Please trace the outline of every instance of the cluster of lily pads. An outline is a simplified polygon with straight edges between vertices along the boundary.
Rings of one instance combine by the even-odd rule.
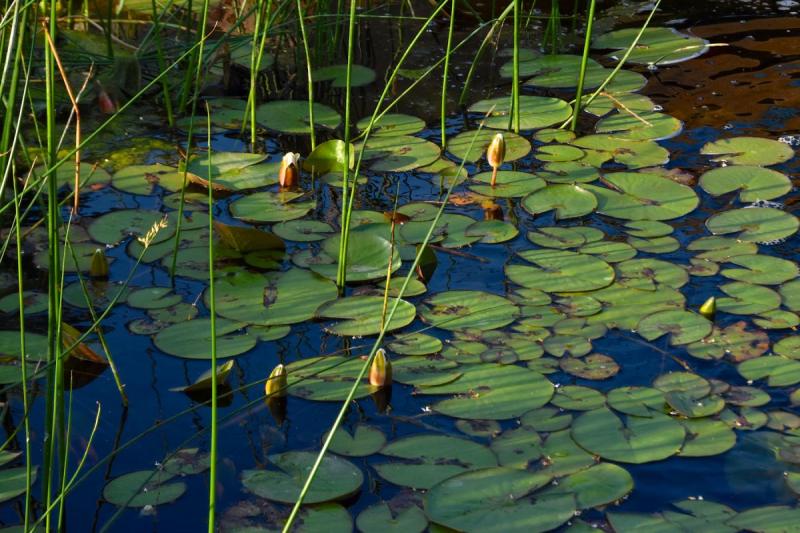
[[[521,95],[520,134],[509,133],[509,97],[482,100],[469,107],[469,118],[484,125],[451,137],[444,151],[427,137],[424,120],[397,113],[383,115],[368,138],[351,148],[364,159],[363,181],[391,172],[457,181],[454,199],[488,213],[480,220],[449,206],[436,225],[428,250],[433,255],[464,247],[515,242],[514,252],[503,268],[510,287],[504,295],[458,288],[427,295],[430,274],[415,280],[401,296],[399,278],[389,280],[389,299],[402,298],[390,323],[382,324],[384,280],[407,269],[438,210],[438,201],[413,200],[388,213],[366,209],[355,210],[346,266],[350,292],[341,298],[336,288],[339,214],[321,213],[320,188],[336,187],[335,151],[341,141],[326,141],[304,159],[307,172],[299,189],[278,188],[279,156],[212,151],[189,161],[186,169],[162,163],[127,165],[112,173],[87,165],[85,191],[112,188],[135,196],[162,194],[160,209],[116,209],[73,226],[69,238],[79,260],[72,271],[87,271],[95,248],[122,249],[132,258],[166,271],[170,268],[177,227],[176,202],[187,175],[192,188],[214,187],[219,220],[210,236],[203,204],[188,191],[176,262],[178,277],[204,283],[208,278],[208,242],[215,239],[217,355],[229,359],[290,334],[291,326],[315,320],[332,336],[358,337],[393,331],[385,346],[392,359],[392,380],[429,404],[425,410],[452,419],[455,430],[428,431],[389,440],[379,428],[362,423],[338,431],[305,500],[302,522],[310,531],[316,523],[332,531],[351,531],[354,520],[341,504],[364,490],[364,471],[348,458],[369,458],[365,468],[402,492],[360,511],[355,524],[361,531],[406,530],[546,531],[567,523],[588,528],[575,514],[621,502],[634,488],[633,476],[621,465],[656,462],[672,457],[709,457],[731,451],[742,433],[761,429],[786,471],[786,488],[800,494],[800,395],[800,342],[791,333],[800,323],[800,271],[794,261],[763,253],[798,232],[798,219],[777,202],[793,189],[789,176],[771,168],[795,157],[790,146],[767,138],[735,137],[707,143],[701,150],[711,166],[696,183],[707,195],[728,199],[735,207],[714,213],[705,222],[706,233],[684,244],[684,261],[671,254],[682,248],[671,223],[696,211],[703,201],[692,176],[664,168],[670,153],[657,142],[680,134],[683,125],[638,92],[647,83],[644,75],[623,69],[586,110],[598,117],[593,133],[579,137],[558,127],[571,117],[571,104],[555,96]],[[211,296],[189,297],[168,287],[131,287],[119,295],[115,284],[88,284],[92,305],[101,309],[113,299],[146,315],[127,324],[133,334],[150,335],[161,353],[189,359],[209,359],[210,319],[201,312]],[[709,501],[685,500],[656,515],[609,510],[604,517],[616,531],[643,528],[779,531],[800,521],[797,507],[773,506],[742,511]],[[306,401],[344,401],[364,362],[344,355],[321,355],[287,362],[287,394]],[[292,450],[270,455],[268,468],[242,471],[242,485],[264,505],[294,503],[317,453]],[[156,505],[177,499],[187,488],[172,477],[200,471],[195,449],[186,465],[124,475],[106,486],[104,498],[121,506]],[[618,354],[595,351],[595,345],[611,333],[648,345],[656,368],[666,356],[683,367],[632,387],[602,384],[626,369]],[[705,51],[705,41],[664,28],[647,29],[628,62],[656,66],[693,57]],[[579,56],[525,54],[520,65],[525,86],[561,94],[575,88]],[[307,102],[275,101],[260,105],[257,116],[263,128],[294,135],[310,133]],[[694,311],[681,290],[712,277],[723,282],[715,289],[717,322]],[[504,132],[507,157],[494,185],[481,160],[497,129]],[[211,101],[213,124],[222,131],[239,125],[244,107],[240,100]],[[262,509],[249,516],[238,512],[222,521],[230,531],[259,531]],[[315,103],[314,127],[333,132],[342,120],[333,108]],[[594,42],[599,49],[625,49],[635,33],[623,29],[603,35]],[[710,362],[736,369],[731,382],[700,375]],[[590,60],[586,88],[599,87],[611,70]],[[65,302],[84,310],[88,305],[78,281],[64,291]],[[167,225],[148,246],[135,239],[167,215]],[[500,202],[526,221],[528,231],[496,214]],[[15,332],[0,332],[3,353],[14,353]],[[46,311],[46,299],[32,291],[30,314]],[[376,392],[365,380],[355,391],[356,400]],[[33,231],[28,244],[40,254],[45,243]],[[14,312],[16,299],[0,299],[1,311]],[[28,347],[46,341],[32,332]],[[216,377],[206,374],[195,385],[200,388]],[[462,159],[473,173],[457,172]],[[604,221],[605,232],[586,221]]]

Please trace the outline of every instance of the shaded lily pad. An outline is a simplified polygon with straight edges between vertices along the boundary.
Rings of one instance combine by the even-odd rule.
[[[723,139],[708,143],[701,149],[700,154],[716,156],[713,161],[723,161],[736,165],[746,165],[769,166],[785,162],[794,157],[794,150],[787,144],[771,139],[755,137],[733,137],[735,138]]]
[[[607,393],[607,402],[609,406],[616,410],[626,414],[641,417],[651,417],[653,412],[661,412],[665,402],[664,393],[656,388],[632,386],[615,388]]]
[[[608,463],[601,463],[570,475],[560,480],[558,484],[543,493],[552,494],[574,495],[578,508],[585,509],[605,505],[621,499],[633,490],[634,484],[633,479],[627,470],[614,464]]]
[[[398,461],[375,464],[374,467],[380,476],[392,483],[417,489],[428,489],[447,479],[470,470],[474,470],[496,466],[498,460],[489,448],[469,440],[442,435],[422,434],[393,441],[383,448],[381,454],[390,458],[410,460],[407,462]]]
[[[103,489],[103,497],[109,502],[118,506],[133,507],[140,507],[160,505],[175,501],[183,495],[187,488],[184,482],[169,482],[175,475],[165,471],[139,471],[123,475],[110,481]]]
[[[531,427],[522,426],[504,431],[493,439],[490,445],[493,452],[497,455],[499,463],[502,466],[523,469],[527,469],[532,462],[538,460],[541,456],[541,439],[537,432]]]
[[[342,88],[347,87],[347,65],[341,64],[318,68],[312,72],[312,78],[314,82],[331,81],[331,87]],[[352,63],[349,82],[351,87],[359,87],[367,85],[374,81],[376,74],[374,70],[365,66]]]
[[[575,385],[558,387],[551,401],[552,404],[562,409],[566,409],[578,411],[590,411],[601,408],[605,405],[605,396],[600,392],[591,388]]]
[[[300,200],[304,197],[304,193],[286,191],[278,192],[263,191],[255,193],[236,200],[230,204],[230,210],[233,217],[250,222],[281,222],[300,218],[306,215],[315,205],[314,200]]]
[[[401,507],[391,505],[384,502],[380,502],[365,509],[357,516],[356,523],[359,531],[366,533],[383,533],[395,531],[405,533],[420,533],[425,530],[428,525],[428,520],[423,511],[418,506],[411,503]]]
[[[246,489],[260,497],[279,502],[294,503],[297,499],[309,472],[316,459],[317,453],[297,451],[290,451],[269,456],[269,463],[279,470],[243,470],[242,475],[242,482]],[[305,496],[304,503],[309,504],[346,498],[360,490],[363,480],[363,475],[360,469],[348,461],[335,456],[326,455],[321,462],[317,475]]]
[[[309,106],[307,101],[293,100],[275,100],[259,105],[256,109],[256,120],[266,127],[286,134],[310,134]],[[330,107],[319,103],[313,103],[315,128],[335,129],[340,123],[340,115]]]
[[[340,455],[355,457],[365,457],[374,454],[381,450],[386,442],[385,436],[379,429],[363,424],[358,424],[352,433],[341,427],[336,432],[330,444],[330,450]]]
[[[178,191],[183,187],[184,179],[183,173],[176,168],[161,164],[151,165],[131,165],[118,170],[112,177],[112,186],[118,189],[132,194],[145,195],[151,195],[157,185],[168,191]]]
[[[209,318],[200,318],[184,322],[176,323],[158,332],[153,339],[157,348],[166,353],[178,357],[192,359],[210,359],[211,325]],[[245,334],[235,334],[235,332],[243,328],[245,324],[231,320],[220,318],[216,322],[216,333],[217,357],[222,358],[236,356],[248,351],[254,347],[256,343],[255,337]]]

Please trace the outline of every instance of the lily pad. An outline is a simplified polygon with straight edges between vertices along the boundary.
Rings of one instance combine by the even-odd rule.
[[[584,413],[572,425],[572,436],[579,445],[593,453],[610,460],[626,463],[639,464],[661,460],[678,453],[684,441],[685,434],[684,429],[677,421],[665,415],[653,412],[650,417],[637,417],[628,415],[625,422],[605,407]]]
[[[539,289],[548,292],[578,292],[595,290],[608,286],[613,282],[615,274],[613,268],[604,261],[593,256],[562,250],[541,249],[524,251],[519,253],[522,258],[537,265],[536,267],[519,265],[507,265],[505,271],[510,280],[527,288]]]
[[[780,356],[763,356],[758,358],[748,360],[743,362],[738,365],[737,369],[744,378],[750,380],[768,379],[768,385],[772,387],[785,387],[800,383],[800,361],[790,359]]]
[[[376,121],[371,130],[371,135],[412,135],[424,130],[426,125],[424,120],[410,115],[402,114],[385,114]],[[356,126],[360,131],[364,131],[367,127],[372,117],[368,116],[360,120]]]
[[[337,88],[343,88],[347,86],[347,64],[341,64],[324,67],[317,69],[312,72],[312,78],[314,82],[332,81],[331,86]],[[349,82],[351,87],[359,87],[367,85],[371,83],[375,80],[376,74],[374,70],[365,66],[352,63]]]
[[[424,513],[417,505],[409,504],[398,508],[384,502],[380,502],[365,509],[357,516],[356,523],[358,530],[364,533],[385,533],[389,532],[408,533],[421,533],[428,527],[428,520]]]
[[[407,135],[371,136],[367,141],[366,148],[361,144],[356,146],[356,150],[363,150],[363,160],[369,163],[371,170],[378,172],[402,172],[411,170],[431,164],[439,158],[440,150],[438,146],[431,142],[421,138]]]
[[[701,148],[700,154],[718,156],[712,160],[719,162],[723,161],[735,165],[747,165],[768,166],[783,163],[794,157],[794,150],[787,144],[771,139],[755,137],[736,137],[710,142]]]
[[[781,303],[781,299],[779,294],[771,289],[750,283],[740,282],[733,282],[721,286],[720,289],[728,295],[728,298],[717,298],[717,310],[733,314],[746,315],[758,314],[770,311],[779,307]]]
[[[380,333],[384,326],[382,322],[384,299],[378,296],[353,296],[328,302],[317,309],[316,316],[323,319],[341,319],[340,321],[326,327],[327,331],[340,336],[360,336],[376,334]],[[401,299],[399,304],[391,320],[385,326],[386,331],[396,330],[410,324],[415,318],[415,309],[413,305]],[[392,308],[397,299],[391,297],[388,301],[387,312]]]
[[[442,350],[443,345],[441,340],[433,336],[421,333],[411,333],[390,339],[386,347],[393,352],[403,355],[428,355],[437,353]]]
[[[520,95],[519,100],[519,127],[523,130],[538,129],[561,123],[568,119],[571,115],[571,107],[566,101],[551,97]],[[510,129],[511,113],[511,103],[509,97],[500,97],[477,102],[469,107],[468,112],[477,113],[484,115],[491,111],[490,115],[484,119],[485,126],[489,128],[506,130]]]
[[[306,215],[315,205],[314,200],[301,200],[304,195],[298,192],[283,191],[275,192],[264,191],[255,193],[236,200],[230,204],[230,210],[233,217],[250,222],[280,222],[297,219]]]
[[[654,174],[622,172],[605,175],[605,180],[613,189],[588,185],[584,186],[597,197],[599,213],[627,220],[667,220],[680,217],[693,211],[699,205],[699,199],[691,188]]]
[[[310,134],[309,106],[307,101],[291,100],[275,100],[259,105],[256,109],[256,120],[261,124],[273,130],[288,134]],[[314,124],[315,128],[335,129],[340,123],[340,115],[330,107],[319,103],[313,103]]]
[[[499,328],[509,324],[518,316],[519,309],[509,300],[500,296],[478,291],[450,291],[437,294],[418,305],[421,319],[433,326],[455,331],[468,329],[487,330]]]
[[[777,285],[795,278],[800,274],[800,270],[795,262],[777,257],[757,254],[732,257],[728,262],[744,268],[725,268],[720,273],[727,278],[748,283],[768,285]]]
[[[683,123],[678,119],[664,113],[652,112],[641,112],[635,116],[627,112],[618,112],[600,120],[595,126],[595,132],[602,134],[609,134],[614,137],[633,140],[665,140],[679,135],[683,128]]]
[[[462,132],[449,140],[446,147],[448,152],[453,155],[456,161],[463,161],[467,163],[475,163],[482,157],[497,133],[487,129]],[[531,146],[528,140],[512,132],[503,132],[506,148],[504,162],[511,162],[525,157],[531,150]]]
[[[620,500],[633,490],[634,484],[633,479],[627,470],[614,464],[608,463],[601,463],[572,474],[560,480],[558,484],[545,491],[544,494],[553,494],[574,495],[578,508],[587,509],[604,505]]]
[[[619,365],[611,357],[601,354],[592,354],[583,359],[577,358],[566,358],[561,360],[560,365],[562,369],[569,374],[583,379],[596,380],[608,379],[616,375],[620,369]]]
[[[283,239],[299,242],[310,242],[323,240],[333,232],[333,228],[328,224],[324,222],[315,220],[294,220],[284,222],[274,225],[272,229],[274,233]]]
[[[629,62],[637,64],[645,64],[668,65],[688,60],[700,56],[708,50],[708,44],[705,40],[682,33],[673,28],[659,27],[649,27],[644,29],[641,37],[636,46],[628,57]],[[627,28],[606,33],[595,38],[592,43],[592,48],[625,50],[632,44],[639,32],[639,28]],[[612,53],[611,57],[617,57],[619,53]]]
[[[358,424],[353,431],[352,434],[340,426],[330,444],[330,450],[340,455],[355,457],[365,457],[376,453],[381,450],[386,442],[385,436],[379,429],[363,424]]]
[[[793,186],[787,176],[779,172],[758,166],[732,165],[713,169],[705,173],[700,177],[699,184],[705,191],[714,196],[718,196],[735,191],[739,191],[738,199],[742,202],[754,202],[760,200],[770,200],[781,196],[789,192]]]
[[[637,326],[637,330],[640,335],[650,341],[654,340],[668,333],[670,344],[674,346],[692,343],[705,337],[711,332],[712,326],[711,322],[701,315],[689,311],[677,310],[668,310],[654,313],[643,318]]]
[[[110,481],[103,489],[103,497],[109,502],[118,506],[131,507],[143,507],[160,505],[173,502],[182,496],[187,488],[184,482],[169,482],[175,475],[165,471],[139,471],[123,475]]]
[[[656,388],[633,386],[626,386],[613,389],[607,393],[607,402],[609,406],[616,410],[629,415],[633,415],[639,417],[651,417],[653,412],[661,412],[665,402],[664,393]]]
[[[346,265],[347,269],[347,281],[354,282],[385,278],[389,270],[391,256],[391,272],[395,271],[402,265],[399,250],[385,239],[373,233],[360,230],[355,228],[348,245]],[[337,276],[338,262],[320,263],[310,265],[311,270],[326,278],[335,280]],[[338,257],[340,235],[334,235],[325,240],[322,246],[324,252],[331,257]]]
[[[522,201],[522,205],[529,213],[536,215],[554,210],[556,220],[580,217],[592,213],[598,206],[598,201],[594,194],[582,186],[566,184],[553,184],[540,189],[525,197]]]
[[[246,489],[260,497],[279,502],[294,503],[298,497],[308,474],[317,457],[317,453],[297,451],[290,451],[269,456],[269,463],[278,470],[246,470],[242,472],[242,482]],[[335,456],[326,455],[321,462],[316,476],[304,498],[304,503],[309,504],[344,499],[358,492],[363,484],[363,475],[360,469],[348,461]]]
[[[777,241],[788,237],[796,233],[800,224],[795,216],[775,208],[765,207],[754,207],[725,211],[712,216],[706,222],[707,228],[715,235],[736,233],[738,239],[746,241],[759,243]]]
[[[161,164],[152,165],[133,165],[122,168],[113,175],[111,183],[113,187],[128,193],[142,195],[151,195],[157,185],[168,191],[178,191],[183,187],[184,181],[183,173],[176,168]]]
[[[404,438],[391,442],[381,450],[381,455],[396,459],[404,459],[410,462],[397,461],[375,464],[374,467],[381,477],[394,484],[419,489],[428,489],[447,479],[470,470],[474,470],[496,466],[498,460],[489,448],[469,440],[442,435],[423,435]]]
[[[484,172],[473,176],[473,180],[480,184],[470,185],[470,190],[482,195],[503,198],[521,197],[543,188],[547,185],[542,178],[530,173],[515,171],[506,171],[502,170],[497,172],[495,187],[490,186],[492,173],[490,172]]]
[[[155,335],[154,342],[157,348],[166,353],[178,357],[192,359],[210,359],[211,327],[210,318],[200,318],[174,324],[162,330]],[[237,356],[250,350],[256,345],[256,338],[246,334],[236,334],[235,332],[243,328],[245,324],[240,322],[219,318],[216,322],[216,334],[217,358],[223,358]]]

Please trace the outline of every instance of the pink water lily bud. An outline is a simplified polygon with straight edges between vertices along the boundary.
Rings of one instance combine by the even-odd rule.
[[[287,152],[284,156],[282,160],[279,172],[279,183],[282,188],[289,188],[296,187],[299,183],[299,163],[300,155],[297,153]]]

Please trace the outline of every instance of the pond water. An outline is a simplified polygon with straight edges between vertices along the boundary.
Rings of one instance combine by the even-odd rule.
[[[440,75],[424,81],[391,112],[406,114],[407,138],[380,131],[369,143],[355,202],[350,274],[346,297],[337,300],[333,281],[342,195],[336,179],[303,172],[299,193],[277,193],[277,166],[285,152],[311,153],[310,137],[275,132],[304,117],[284,102],[258,112],[272,128],[259,139],[261,156],[248,158],[249,143],[228,126],[240,103],[212,97],[214,180],[229,187],[215,198],[216,222],[271,231],[281,239],[217,228],[216,289],[220,356],[232,362],[220,404],[218,530],[230,532],[279,530],[312,460],[378,333],[389,253],[395,252],[395,279],[405,275],[463,156],[468,177],[454,187],[431,247],[438,263],[398,308],[384,346],[393,364],[394,382],[389,391],[360,386],[342,427],[354,440],[341,435],[309,496],[317,503],[301,512],[299,531],[348,531],[358,529],[535,531],[552,529],[800,531],[800,345],[795,336],[800,308],[795,147],[799,146],[800,7],[794,2],[667,2],[650,24],[714,43],[687,51],[669,41],[655,54],[688,56],[679,62],[650,66],[642,54],[594,105],[582,118],[576,138],[556,130],[569,116],[574,59],[540,69],[531,44],[542,36],[536,20],[523,40],[522,93],[522,138],[506,132],[507,158],[492,189],[482,147],[468,148],[486,110],[508,113],[508,56],[491,49],[480,59],[461,114],[458,100],[481,37],[454,54],[447,126],[449,173],[438,174]],[[208,236],[203,187],[189,188],[174,285],[169,274],[179,194],[176,145],[186,145],[186,132],[170,130],[157,107],[137,107],[84,155],[99,167],[81,194],[81,210],[70,231],[84,268],[99,245],[111,260],[109,282],[87,282],[100,311],[130,275],[129,289],[103,321],[103,334],[130,402],[123,409],[112,373],[103,365],[79,365],[71,398],[70,469],[82,458],[98,408],[102,410],[79,483],[67,500],[66,529],[77,531],[199,531],[206,527],[210,412],[206,392],[180,392],[209,369]],[[369,116],[379,98],[384,73],[419,27],[409,22],[402,31],[380,20],[363,24],[357,62],[377,71],[377,81],[353,90],[355,119]],[[31,233],[28,331],[44,332],[47,312],[37,293],[46,292],[44,240]],[[596,35],[643,24],[648,6],[623,4],[603,10]],[[428,67],[447,43],[446,19],[427,30],[411,57],[409,69]],[[93,322],[74,272],[66,275],[65,322],[84,329]],[[315,121],[336,124],[344,102],[342,90],[317,83]],[[264,401],[264,381],[278,363],[288,366],[288,397]],[[593,51],[595,79],[613,64],[615,33]],[[2,339],[5,354],[16,351],[16,309],[4,298],[8,336]],[[3,424],[10,436],[23,417],[20,396],[14,388]],[[147,251],[135,240],[165,213],[171,217]],[[20,498],[4,502],[0,518],[7,527],[20,523]],[[388,217],[396,202],[403,216],[390,246]],[[718,306],[713,324],[697,311],[713,295]],[[579,54],[581,46],[564,25],[564,53]],[[198,146],[207,149],[204,113],[198,114]],[[305,103],[302,82],[281,98]],[[394,96],[413,83],[413,72],[391,87]],[[43,420],[45,404],[34,400],[31,421]],[[341,135],[324,127],[317,132],[317,144]],[[207,159],[203,155],[190,170],[206,177]],[[31,439],[38,458],[45,435],[36,430]],[[472,20],[454,34],[457,43],[475,27]],[[13,253],[4,259],[4,277],[15,270]],[[485,129],[475,145],[487,145],[495,130]],[[507,49],[510,36],[501,34],[498,49]],[[10,276],[3,294],[16,294]],[[486,126],[505,128],[495,115]],[[89,346],[103,354],[97,338]]]

